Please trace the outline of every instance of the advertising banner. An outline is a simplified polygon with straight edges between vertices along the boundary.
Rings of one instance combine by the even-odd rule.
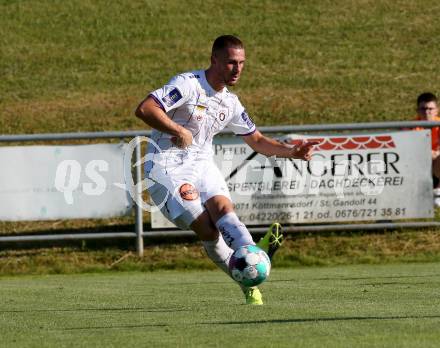
[[[266,157],[256,153],[238,137],[218,137],[213,146],[215,162],[221,170],[227,183],[237,215],[247,225],[269,224],[275,221],[283,223],[314,223],[391,220],[400,219],[427,218],[433,217],[430,135],[429,130],[364,134],[322,135],[305,136],[301,135],[288,135],[279,140],[295,145],[301,138],[318,141],[311,161],[306,161]],[[171,225],[158,213],[153,213],[153,227],[168,227]]]
[[[130,213],[132,206],[132,201],[125,188],[124,171],[124,158],[125,144],[97,144],[93,145],[59,146],[36,146],[0,147],[0,220],[12,221],[27,220],[40,220],[86,218],[102,218],[126,215]]]

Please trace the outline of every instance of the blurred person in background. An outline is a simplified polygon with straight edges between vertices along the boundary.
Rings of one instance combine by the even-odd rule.
[[[440,127],[432,127],[431,132],[432,148],[431,146],[432,162],[432,170],[434,189],[434,203],[435,207],[440,207]],[[435,94],[430,92],[426,92],[419,95],[417,99],[417,106],[416,110],[417,114],[416,120],[435,121],[440,121],[438,106],[438,100]],[[422,127],[418,127],[418,129],[422,129]]]

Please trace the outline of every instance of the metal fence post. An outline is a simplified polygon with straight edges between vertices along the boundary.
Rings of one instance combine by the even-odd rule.
[[[139,257],[143,257],[144,253],[143,228],[143,213],[141,204],[137,203],[142,201],[142,179],[141,156],[141,144],[140,137],[136,136],[135,158],[135,162],[139,164],[135,167],[135,183],[137,184],[136,188],[135,213],[135,220],[136,242],[136,247],[137,253]]]

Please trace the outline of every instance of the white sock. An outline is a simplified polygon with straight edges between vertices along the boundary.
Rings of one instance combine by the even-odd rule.
[[[221,235],[220,235],[218,239],[213,241],[202,241],[202,242],[207,253],[209,258],[222,270],[229,275],[229,261],[233,251],[232,249],[228,247]]]
[[[216,226],[220,232],[228,246],[235,250],[244,245],[255,244],[250,233],[246,227],[239,219],[235,212],[230,212],[221,217],[216,223]]]
[[[233,252],[233,250],[227,246],[224,240],[220,234],[219,239],[212,241],[201,241],[210,259],[221,269],[229,276],[232,278],[229,271],[229,264],[230,258]],[[237,282],[243,292],[248,288]]]

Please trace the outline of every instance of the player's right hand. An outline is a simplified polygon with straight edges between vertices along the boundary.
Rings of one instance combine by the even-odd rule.
[[[171,142],[176,146],[179,148],[184,149],[191,145],[193,140],[192,133],[184,127],[180,127],[179,129],[179,133],[178,135],[171,138]]]
[[[311,159],[312,154],[314,145],[316,145],[320,143],[316,141],[310,141],[302,140],[299,144],[295,145],[292,149],[292,153],[291,157],[294,158],[303,160],[308,161]]]

